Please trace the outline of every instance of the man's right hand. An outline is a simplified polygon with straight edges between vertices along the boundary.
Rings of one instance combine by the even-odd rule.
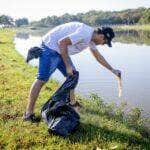
[[[67,67],[66,70],[68,75],[73,75],[73,71],[72,67]]]
[[[113,69],[112,71],[117,77],[121,78],[121,72],[122,71],[118,70]]]

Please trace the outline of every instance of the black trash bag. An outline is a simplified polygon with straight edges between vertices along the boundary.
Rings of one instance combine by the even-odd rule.
[[[31,60],[35,58],[39,58],[41,55],[43,51],[43,49],[39,47],[31,47],[28,51],[27,57],[26,60],[27,63]]]
[[[72,76],[68,76],[66,80],[62,85],[53,95],[43,106],[41,110],[42,117],[44,120],[48,125],[48,131],[51,133],[65,137],[70,133],[76,130],[79,124],[79,122],[80,118],[78,113],[69,105],[70,99],[70,90],[75,88],[78,82],[79,74],[79,72],[75,71],[74,70],[74,74]]]

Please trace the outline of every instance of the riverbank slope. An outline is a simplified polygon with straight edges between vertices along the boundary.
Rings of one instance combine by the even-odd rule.
[[[141,121],[139,116],[140,112],[136,108],[132,113],[125,121],[123,118],[123,112],[121,107],[117,108],[112,104],[105,104],[100,98],[95,95],[91,96],[90,100],[83,98],[76,97],[84,104],[84,109],[80,112],[81,120],[81,124],[79,130],[74,134],[65,139],[57,136],[49,135],[47,131],[47,126],[43,121],[38,124],[32,124],[28,122],[23,122],[22,117],[25,107],[27,103],[28,93],[31,85],[34,80],[37,70],[38,69],[26,64],[22,57],[19,55],[15,49],[13,41],[13,37],[15,33],[9,29],[4,29],[0,31],[0,88],[0,109],[1,107],[0,116],[0,149],[57,149],[64,149],[68,150],[73,149],[81,150],[106,149],[149,149],[150,142],[147,135],[140,131],[144,130],[143,129],[139,121]],[[54,80],[50,80],[47,85],[43,89],[36,104],[36,114],[39,114],[42,105],[54,92],[58,88],[59,84]]]

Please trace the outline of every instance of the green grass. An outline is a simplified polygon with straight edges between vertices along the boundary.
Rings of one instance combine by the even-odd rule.
[[[70,135],[65,139],[57,136],[49,135],[47,131],[47,126],[43,121],[38,124],[34,124],[27,122],[22,122],[22,116],[26,106],[30,87],[36,75],[37,69],[30,66],[25,63],[23,59],[16,51],[14,47],[13,39],[14,33],[12,30],[6,29],[0,31],[0,89],[0,149],[38,149],[61,150],[59,149],[66,150],[74,149],[81,150],[108,149],[132,149],[150,149],[150,143],[149,138],[143,127],[139,109],[133,109],[125,118],[123,110],[125,106],[121,105],[118,109],[114,104],[106,104],[97,96],[93,94],[89,100],[77,96],[77,99],[84,105],[84,109],[80,112],[81,120],[81,124],[79,130],[74,134]],[[47,85],[43,88],[36,105],[36,113],[39,114],[42,105],[54,92],[58,88],[59,84],[55,80],[50,80]]]
[[[114,29],[119,30],[137,30],[146,31],[150,31],[150,24],[145,24],[147,25],[126,25],[118,26],[114,27]]]

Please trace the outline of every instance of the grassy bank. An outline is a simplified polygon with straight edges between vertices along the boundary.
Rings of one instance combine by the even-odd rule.
[[[127,25],[117,26],[113,28],[116,30],[131,30],[144,31],[150,31],[150,24],[146,24],[148,25]]]
[[[112,104],[105,104],[100,98],[95,95],[91,96],[90,100],[85,100],[87,99],[77,97],[83,104],[85,108],[80,112],[81,120],[81,124],[79,130],[74,134],[65,139],[61,138],[61,137],[49,135],[47,131],[47,126],[43,121],[38,124],[32,124],[28,122],[22,122],[22,116],[26,106],[29,89],[36,75],[37,69],[30,66],[26,64],[20,55],[16,52],[14,47],[13,40],[14,32],[10,30],[4,29],[6,30],[0,30],[0,86],[0,109],[0,149],[44,149],[57,150],[64,149],[68,150],[73,149],[82,150],[105,149],[149,149],[150,142],[148,136],[143,127],[139,109],[133,109],[125,118],[123,111],[125,105],[123,105],[119,108]],[[43,88],[39,98],[37,102],[36,109],[36,113],[39,114],[41,106],[59,86],[57,82],[51,79],[48,84]]]

